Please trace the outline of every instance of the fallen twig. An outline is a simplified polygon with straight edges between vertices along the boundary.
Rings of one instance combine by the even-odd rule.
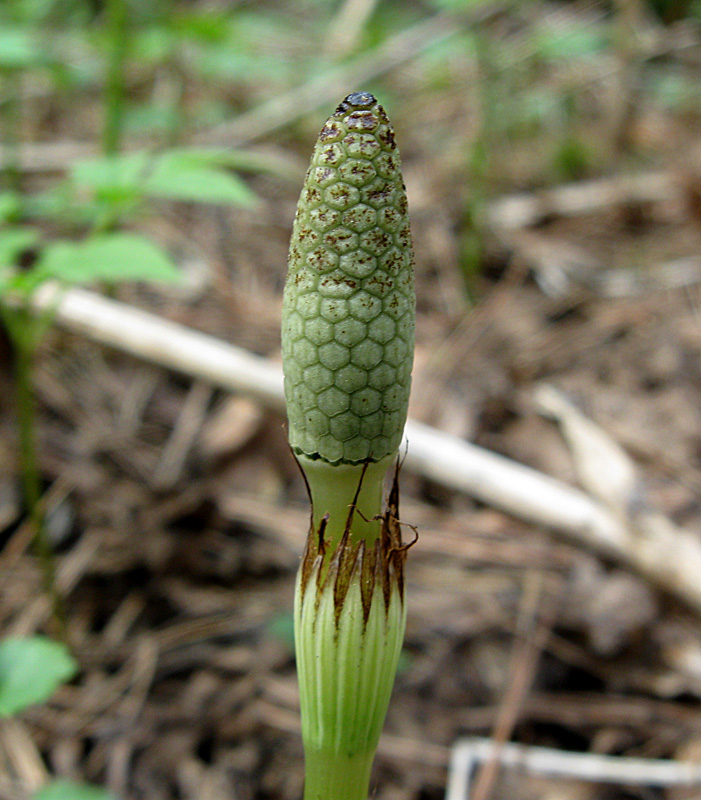
[[[21,171],[30,173],[61,172],[69,169],[74,162],[97,156],[99,151],[93,144],[73,140],[55,142],[23,143],[19,155],[19,164]],[[9,152],[6,146],[0,145],[0,167],[4,167],[9,157]]]
[[[634,176],[617,176],[568,184],[540,192],[509,195],[490,203],[487,214],[487,223],[497,231],[512,231],[532,226],[552,216],[569,217],[592,213],[608,207],[627,202],[649,203],[666,202],[679,198],[683,192],[677,175],[672,169],[638,174]]]
[[[638,516],[633,525],[583,492],[535,470],[423,424],[409,420],[405,434],[409,444],[405,467],[449,488],[460,491],[516,517],[549,528],[581,546],[626,564],[701,613],[701,543],[690,533],[677,528],[659,515]],[[62,291],[55,285],[46,285],[35,295],[37,310],[54,306],[56,322],[67,329],[220,388],[254,397],[273,410],[283,411],[283,383],[281,369],[272,362],[207,335],[81,288]]]
[[[471,778],[476,764],[495,758],[505,767],[516,768],[527,772],[555,777],[566,777],[601,783],[664,787],[701,785],[701,763],[658,759],[632,758],[586,753],[567,752],[550,748],[518,745],[512,743],[500,745],[497,749],[491,739],[473,738],[458,741],[453,748],[446,800],[469,800]]]

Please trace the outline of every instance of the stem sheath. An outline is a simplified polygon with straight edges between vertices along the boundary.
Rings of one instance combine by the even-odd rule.
[[[355,500],[355,510],[352,527],[352,534],[356,542],[363,538],[369,545],[378,538],[381,530],[379,516],[383,512],[382,500],[385,474],[393,461],[392,454],[377,462],[370,462],[366,465],[341,464],[332,466],[320,459],[312,459],[298,454],[298,460],[307,480],[312,499],[313,529],[318,530],[324,516],[328,515],[325,531],[325,537],[331,550],[335,549],[343,534],[351,506]]]

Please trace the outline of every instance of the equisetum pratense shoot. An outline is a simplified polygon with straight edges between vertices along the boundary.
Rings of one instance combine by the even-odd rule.
[[[370,772],[392,688],[405,628],[404,568],[408,546],[403,543],[398,516],[398,451],[406,419],[413,358],[415,307],[412,246],[406,195],[393,129],[383,108],[369,92],[350,93],[324,125],[317,140],[297,208],[289,254],[289,266],[283,301],[282,349],[290,443],[307,482],[312,504],[312,517],[295,593],[295,635],[305,757],[305,800],[367,800]],[[396,464],[386,502],[383,497],[385,475]]]

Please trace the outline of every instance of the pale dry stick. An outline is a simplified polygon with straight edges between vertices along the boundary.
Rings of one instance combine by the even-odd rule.
[[[502,766],[553,777],[568,777],[594,782],[624,785],[665,787],[701,785],[701,762],[620,757],[586,753],[566,752],[550,748],[507,743],[500,748],[497,757]],[[471,776],[476,765],[493,758],[495,747],[491,740],[482,738],[471,738],[457,741],[452,752],[446,800],[469,800]]]
[[[104,344],[138,356],[149,362],[163,366],[219,387],[255,398],[267,407],[284,412],[283,379],[280,367],[272,362],[210,336],[120,302],[108,299],[94,292],[76,288],[63,291],[55,284],[46,283],[35,293],[34,302],[36,309],[54,308],[56,322],[67,329]]]
[[[659,203],[672,202],[681,198],[683,193],[675,170],[663,170],[639,174],[634,176],[619,176],[567,184],[542,192],[510,195],[494,201],[488,207],[486,218],[488,225],[497,232],[508,232],[530,227],[551,216],[570,217],[597,212],[624,202]]]
[[[196,136],[195,141],[199,144],[224,144],[228,146],[245,144],[286,126],[318,107],[335,102],[343,93],[343,87],[360,86],[415,57],[427,48],[457,33],[476,17],[458,19],[450,14],[438,14],[392,36],[374,50],[360,55],[347,64],[328,70],[301,86],[276,96],[229,121]]]
[[[626,267],[609,268],[584,249],[565,240],[535,230],[525,229],[500,235],[510,249],[534,274],[541,291],[549,297],[561,297],[573,292],[579,286],[591,288],[600,296],[619,299],[688,288],[701,283],[701,258],[695,255],[678,258],[667,262],[649,264],[643,269],[632,270]]]
[[[578,482],[589,494],[608,508],[619,518],[624,519],[630,516],[630,509],[636,506],[640,494],[639,479],[633,461],[619,444],[610,437],[606,431],[585,416],[565,394],[552,385],[542,382],[534,387],[533,397],[537,410],[544,416],[557,422],[568,445]]]
[[[95,146],[77,141],[68,140],[56,142],[28,143],[23,144],[19,165],[22,172],[38,173],[51,172],[61,172],[68,169],[74,162],[98,156],[99,152]],[[6,165],[9,156],[8,149],[0,144],[0,170]]]
[[[62,141],[27,143],[23,145],[19,163],[21,171],[28,174],[55,173],[63,173],[69,171],[74,163],[100,157],[99,149],[90,143],[67,139]],[[271,173],[281,177],[297,181],[304,172],[304,166],[295,156],[270,143],[247,147],[245,151],[240,151],[231,165],[244,172],[256,172]],[[0,144],[0,170],[6,165],[8,156],[7,148]],[[139,150],[139,141],[135,140],[124,151],[128,153],[133,150]],[[149,146],[142,142],[141,147]]]
[[[609,298],[622,298],[639,296],[644,293],[686,289],[701,283],[701,259],[696,255],[691,255],[658,264],[642,273],[625,268],[606,269],[596,273],[591,283],[598,292]]]
[[[8,795],[13,796],[9,791],[21,789],[25,790],[28,795],[38,789],[49,777],[41,755],[26,726],[22,720],[13,718],[5,718],[0,720],[0,763],[2,767],[2,782],[7,781]],[[2,784],[0,784],[0,794],[2,791]]]
[[[329,27],[325,49],[326,55],[332,57],[337,60],[355,49],[365,26],[376,8],[378,0],[344,0]]]
[[[450,489],[457,490],[520,519],[549,528],[585,548],[624,563],[701,613],[701,546],[695,536],[670,524],[631,528],[583,492],[521,464],[420,423],[409,420],[405,432],[409,444],[405,467]],[[268,408],[283,411],[283,378],[278,365],[202,333],[83,289],[60,290],[54,285],[47,284],[38,291],[33,302],[38,310],[54,306],[56,322],[66,329],[224,389],[254,397]]]

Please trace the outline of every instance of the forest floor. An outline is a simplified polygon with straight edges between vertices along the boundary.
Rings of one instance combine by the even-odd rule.
[[[32,708],[0,733],[5,771],[30,784],[49,772],[103,784],[123,800],[295,800],[302,795],[303,770],[291,629],[293,587],[309,516],[304,490],[286,443],[284,418],[253,402],[151,365],[56,327],[42,345],[36,373],[41,463],[49,530],[58,552],[59,585],[67,606],[67,637],[80,665],[80,675],[44,705]],[[540,413],[535,398],[544,381],[560,390],[628,452],[636,466],[638,501],[701,539],[701,153],[693,151],[699,121],[645,111],[631,124],[630,135],[649,155],[634,168],[608,169],[602,179],[664,172],[665,190],[641,197],[632,192],[575,213],[553,206],[516,231],[488,229],[486,265],[468,302],[460,270],[465,170],[455,170],[464,153],[448,134],[462,117],[464,87],[458,81],[430,96],[413,93],[411,69],[391,73],[384,79],[394,99],[386,103],[403,156],[416,246],[418,312],[412,417],[576,485],[576,463],[558,428]],[[376,800],[437,800],[445,795],[451,746],[462,736],[490,736],[499,721],[509,740],[576,751],[656,758],[701,758],[701,630],[699,614],[623,565],[608,561],[552,531],[520,521],[405,470],[402,479],[402,517],[420,531],[408,563],[409,614],[405,649],[373,777]],[[121,287],[115,297],[278,361],[281,296],[289,233],[306,160],[316,131],[331,107],[310,113],[290,136],[267,137],[265,148],[287,164],[289,176],[257,175],[246,178],[263,202],[253,211],[164,203],[140,227],[179,255],[189,278],[181,288]],[[13,635],[52,630],[49,607],[21,513],[9,348],[3,341],[0,357],[0,629]],[[495,798],[670,798],[699,797],[698,791],[516,777],[504,768],[488,796]],[[518,188],[540,203],[528,180],[501,177],[493,198]],[[512,153],[515,173],[528,157]],[[0,798],[20,798],[2,785]]]

